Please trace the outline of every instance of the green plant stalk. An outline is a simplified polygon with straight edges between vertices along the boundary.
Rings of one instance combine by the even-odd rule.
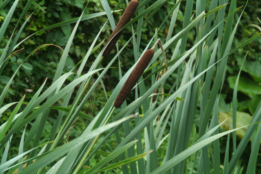
[[[86,158],[90,152],[94,144],[97,140],[99,137],[99,135],[95,137],[95,138],[86,152],[79,163],[78,164],[74,172],[73,173],[73,174],[77,174],[81,168],[84,164],[84,162]],[[110,114],[106,120],[105,121],[103,125],[104,125],[108,122],[116,108],[114,106]]]
[[[79,103],[80,99],[84,92],[87,88],[89,86],[90,80],[91,80],[93,76],[91,76],[84,87],[84,88],[77,99],[76,99],[75,103],[72,107],[65,121],[56,137],[50,149],[51,150],[53,150],[54,149],[61,138],[66,131],[65,128],[68,122],[76,108],[78,103]]]
[[[94,89],[94,87],[98,84],[100,80],[97,80],[84,98],[78,107],[73,116],[73,117],[77,115],[79,111],[79,108],[81,108],[87,100],[90,94]],[[116,59],[119,54],[125,47],[128,43],[129,43],[130,39],[120,51],[118,54],[117,52],[117,54],[106,67],[104,71],[102,72],[100,76],[102,76],[106,73],[108,69]],[[104,113],[104,110],[109,111],[105,113],[108,113],[106,114],[107,116],[109,112],[110,114],[109,110],[111,110],[111,108],[106,109],[105,107],[103,110]],[[88,150],[87,149],[89,146],[91,141],[90,140],[88,146],[85,147],[83,151],[84,152]],[[81,157],[78,157],[77,161],[80,161],[80,160],[84,154],[85,153],[83,153],[79,156]],[[100,62],[96,63],[95,64],[91,69],[91,70],[94,69],[94,66],[98,66],[96,65]],[[96,121],[100,123],[102,121]],[[105,137],[110,137],[108,136],[107,136]],[[98,124],[97,127],[99,126]],[[100,79],[99,77],[98,79]],[[110,105],[109,107],[111,107]],[[104,118],[103,116],[102,118]],[[108,133],[107,135],[109,135]],[[86,159],[85,161],[87,161]],[[79,162],[75,162],[77,163]],[[72,121],[72,118],[71,119]]]
[[[236,127],[236,123],[237,117],[236,119],[237,103],[237,99],[238,85],[240,76],[242,69],[243,66],[246,59],[248,53],[247,53],[244,58],[239,72],[238,75],[235,85],[235,87],[233,92],[232,107],[232,115],[233,125],[233,129],[237,128]],[[236,151],[236,145],[237,147],[236,140],[236,134],[234,131],[232,135],[233,141],[233,150]]]
[[[0,150],[8,140],[11,135],[16,131],[22,127],[20,124],[29,111],[31,109],[27,107],[26,107],[24,111],[22,113],[19,119],[12,128],[12,130],[10,130],[6,136],[5,136],[0,145]],[[42,45],[38,47],[29,54],[19,66],[13,75],[11,79],[8,83],[9,83],[5,88],[0,97],[0,103],[3,102],[4,96],[5,95],[7,91],[4,91],[8,89],[10,85],[12,80],[18,71],[25,62],[28,59],[38,50],[46,46],[53,45],[51,44],[45,44],[43,45]]]
[[[67,57],[69,52],[69,48],[70,48],[74,37],[77,29],[79,25],[80,19],[82,18],[83,14],[84,10],[85,12],[86,7],[85,7],[79,19],[76,24],[74,30],[73,28],[72,34],[71,34],[63,52],[56,70],[53,80],[53,82],[57,80],[61,75],[64,68]],[[39,143],[40,139],[41,136],[44,128],[44,126],[47,120],[47,118],[50,112],[50,111],[49,107],[47,110],[43,112],[41,120],[41,124],[36,134],[36,137],[34,141],[34,146],[35,146]],[[49,97],[55,94],[54,90]],[[29,155],[34,155],[35,151],[34,151]],[[41,173],[42,169],[40,169],[38,173]]]
[[[94,53],[101,45],[103,42],[103,41],[95,47],[94,46],[97,40],[100,35],[102,30],[105,26],[107,22],[105,22],[105,23],[100,31],[97,35],[89,49],[85,56],[81,61],[76,64],[74,68],[78,67],[80,63],[82,63],[81,64],[78,70],[77,69],[77,74],[74,79],[77,79],[80,75],[82,73],[84,66],[86,63],[90,55]],[[56,136],[56,132],[57,132],[61,123],[62,119],[64,115],[64,112],[59,112],[59,114],[56,122],[52,130],[52,134],[50,137],[49,141],[53,141],[54,140]],[[67,107],[72,95],[73,91],[71,91],[71,92],[67,94],[62,105],[62,106]],[[84,81],[81,86],[79,90],[79,94],[84,87],[84,84],[87,83]],[[46,151],[50,151],[48,150],[50,149],[52,144],[49,144],[46,149]],[[77,99],[78,93],[77,94],[75,99]],[[69,114],[70,109],[67,111]],[[73,101],[72,106],[74,103]],[[76,111],[77,113],[77,110]]]
[[[152,152],[152,150],[148,151],[150,152],[147,152],[140,154],[136,156],[131,157],[116,163],[106,167],[94,172],[94,173],[98,173],[103,171],[107,171],[112,169],[118,167],[122,166],[124,163],[128,163],[130,161],[135,161],[139,159],[143,158]]]
[[[55,139],[49,151],[53,150],[56,146],[61,138],[63,137],[67,130],[68,129],[66,128],[70,126],[70,122],[69,124],[67,124],[73,113],[74,112],[77,105],[78,104],[83,93],[87,88],[93,76],[91,76],[84,87],[84,91],[83,89],[79,96],[76,100],[75,104],[72,107],[69,113],[69,114],[66,119]],[[37,174],[41,174],[43,170],[43,168],[41,168],[38,172]]]
[[[106,108],[103,109],[108,110]],[[108,107],[109,107],[109,106],[108,105]]]
[[[67,124],[70,120],[80,100],[82,95],[83,95],[84,91],[86,91],[87,87],[88,87],[93,76],[91,76],[84,87],[80,94],[79,94],[77,99],[75,100],[74,104],[71,109],[63,125],[62,126],[62,127],[56,137],[50,149],[50,150],[54,149],[60,140],[66,132],[68,127],[70,126],[70,122],[69,124]],[[98,62],[97,67],[101,62],[103,60],[103,56],[102,56],[99,63]]]

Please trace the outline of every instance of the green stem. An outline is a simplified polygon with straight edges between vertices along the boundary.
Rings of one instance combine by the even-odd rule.
[[[99,136],[99,135],[95,137],[95,138],[86,152],[81,160],[73,173],[73,174],[77,174],[83,165],[84,161],[90,152],[94,144],[97,140]],[[104,125],[108,122],[112,115],[115,109],[115,108],[114,106],[110,114],[106,120],[103,125]]]
[[[55,149],[54,148],[57,144],[60,138],[60,136],[62,133],[63,131],[64,133],[64,127],[65,129],[66,125],[71,117],[71,116],[75,110],[76,107],[79,102],[82,95],[87,88],[89,84],[91,79],[93,78],[91,77],[88,81],[84,87],[84,88],[77,99],[76,100],[75,104],[72,107],[65,121],[56,137],[50,149],[51,150]]]
[[[63,137],[67,130],[68,126],[71,126],[67,124],[70,120],[77,106],[80,101],[81,97],[85,91],[86,91],[88,86],[89,86],[90,82],[91,81],[93,76],[91,76],[88,80],[88,81],[84,87],[84,88],[79,95],[79,96],[76,100],[71,109],[70,112],[67,117],[59,132],[56,137],[50,149],[51,150],[53,150],[56,146],[60,140],[61,138],[62,137]],[[100,64],[103,59],[103,57],[101,57],[100,61],[97,65],[96,67]]]

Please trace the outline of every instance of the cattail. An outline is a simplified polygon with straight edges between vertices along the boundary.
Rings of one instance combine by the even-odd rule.
[[[131,19],[137,8],[139,4],[139,1],[137,0],[131,0],[131,1],[127,7],[119,21],[116,26],[105,46],[106,48],[103,54],[103,57],[107,57],[115,45],[123,31],[124,30],[121,30]],[[117,34],[116,36],[114,35]]]
[[[155,89],[152,101],[154,103],[156,101],[157,97],[158,89]]]
[[[120,92],[117,97],[114,103],[114,105],[116,108],[120,107],[122,103],[123,103],[127,96],[130,92],[142,74],[152,58],[154,54],[154,49],[148,49],[143,55],[128,78]]]

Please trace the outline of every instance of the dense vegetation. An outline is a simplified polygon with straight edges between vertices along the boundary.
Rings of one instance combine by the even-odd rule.
[[[0,114],[1,118],[0,135],[0,173],[102,173],[106,171],[110,173],[221,173],[259,173],[261,164],[259,152],[261,128],[258,123],[261,119],[261,109],[259,105],[261,97],[260,85],[261,81],[261,43],[259,21],[261,1],[251,1],[221,0],[203,1],[141,0],[131,22],[126,25],[117,44],[107,57],[103,57],[104,47],[113,29],[121,17],[128,1],[41,0],[0,0],[0,7]],[[121,107],[116,109],[113,103],[136,64],[146,51],[154,45],[158,38],[161,40],[166,58],[158,44],[148,67]],[[156,102],[152,101],[156,96]]]

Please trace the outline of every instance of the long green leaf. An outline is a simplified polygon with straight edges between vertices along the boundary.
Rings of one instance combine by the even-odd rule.
[[[111,170],[111,169],[119,167],[123,165],[125,165],[134,161],[136,161],[142,158],[143,158],[148,155],[151,151],[147,152],[146,152],[142,154],[132,157],[126,159],[114,164],[110,165],[109,166],[95,172],[93,173],[99,173],[105,171]]]
[[[19,1],[20,0],[15,0],[6,17],[2,25],[1,24],[0,33],[0,41],[1,41],[9,24],[11,20],[13,14]]]
[[[97,164],[92,168],[90,170],[89,169],[87,173],[91,173],[90,174],[95,172],[101,168],[112,160],[117,157],[121,154],[123,153],[137,142],[138,141],[134,141],[132,142],[131,142],[122,147],[117,150],[113,152],[108,156]]]
[[[210,137],[199,142],[185,150],[179,154],[168,161],[158,168],[152,172],[150,173],[153,174],[164,173],[168,171],[176,165],[178,164],[185,159],[197,151],[201,149],[207,145],[220,138],[231,133],[245,127],[241,127],[241,128],[239,128],[224,132],[225,133],[220,133],[216,135]]]
[[[129,119],[131,118],[129,117],[127,117],[115,122],[108,124],[85,134],[83,134],[79,137],[74,140],[71,141],[66,144],[51,151],[46,154],[41,158],[31,165],[26,168],[21,172],[19,173],[22,174],[34,173],[36,172],[43,167],[49,164],[62,156],[72,149],[77,148],[75,147],[79,146],[87,141],[92,138],[120,124]]]

